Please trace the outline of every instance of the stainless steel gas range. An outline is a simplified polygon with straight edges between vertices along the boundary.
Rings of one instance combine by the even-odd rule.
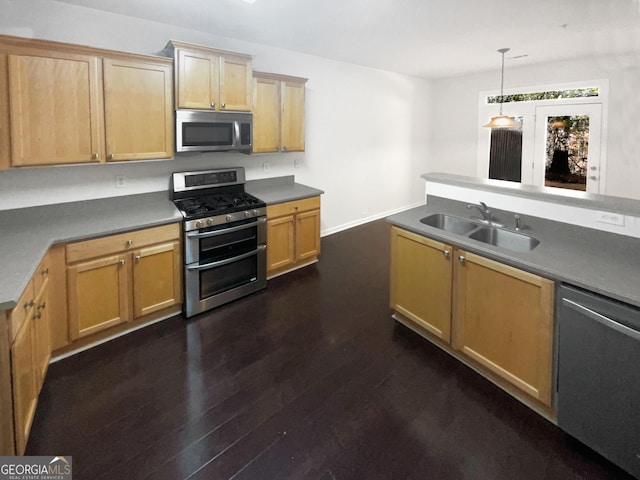
[[[189,317],[262,289],[266,288],[266,204],[244,191],[245,176],[243,167],[174,173],[172,177],[172,200],[184,217],[185,313]]]

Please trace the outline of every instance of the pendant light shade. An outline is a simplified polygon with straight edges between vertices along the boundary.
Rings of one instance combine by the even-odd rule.
[[[502,54],[501,82],[500,99],[500,108],[499,115],[492,117],[490,121],[482,127],[493,128],[503,128],[501,129],[510,128],[516,128],[521,126],[521,124],[510,117],[503,114],[503,101],[504,97],[503,93],[504,79],[504,56],[506,52],[510,50],[509,48],[502,48],[497,51]]]
[[[495,116],[491,118],[491,120],[486,124],[482,127],[493,128],[516,128],[521,126],[521,124],[513,119],[514,118],[504,115],[498,115],[500,116]]]

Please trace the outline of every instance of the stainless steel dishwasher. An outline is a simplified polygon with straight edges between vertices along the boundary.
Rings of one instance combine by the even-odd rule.
[[[560,289],[561,295],[558,346],[558,426],[568,433],[640,479],[640,309],[570,286],[563,285]]]

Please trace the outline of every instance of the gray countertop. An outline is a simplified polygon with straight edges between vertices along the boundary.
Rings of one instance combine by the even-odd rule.
[[[157,192],[19,209],[0,211],[0,311],[13,308],[46,252],[52,244],[64,243],[182,221],[182,216],[171,201],[167,191]],[[293,176],[247,181],[244,189],[269,204],[277,203],[320,195],[323,191],[295,183]]]
[[[245,190],[249,193],[265,201],[268,205],[307,198],[322,195],[324,191],[294,182],[294,176],[279,177],[264,179],[247,181],[245,184]]]
[[[640,307],[640,239],[567,224],[531,216],[522,216],[523,233],[537,238],[541,243],[530,252],[514,252],[480,242],[463,235],[454,234],[421,223],[420,219],[435,213],[445,213],[465,218],[471,215],[465,203],[433,196],[429,196],[427,205],[414,208],[386,218],[390,223],[411,231],[443,242],[452,244],[473,252],[556,281],[568,283]],[[513,213],[492,209],[492,214],[502,223],[508,224],[513,222]]]
[[[94,237],[181,221],[182,217],[169,198],[168,191],[135,195],[12,210],[0,211],[0,311],[13,308],[46,252],[52,244],[71,242]]]

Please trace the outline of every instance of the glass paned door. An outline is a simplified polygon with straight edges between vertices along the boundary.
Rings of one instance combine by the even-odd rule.
[[[592,193],[603,193],[600,180],[603,174],[600,160],[601,144],[601,104],[582,104],[580,105],[560,105],[536,108],[535,145],[535,154],[533,166],[534,185],[585,191]]]

